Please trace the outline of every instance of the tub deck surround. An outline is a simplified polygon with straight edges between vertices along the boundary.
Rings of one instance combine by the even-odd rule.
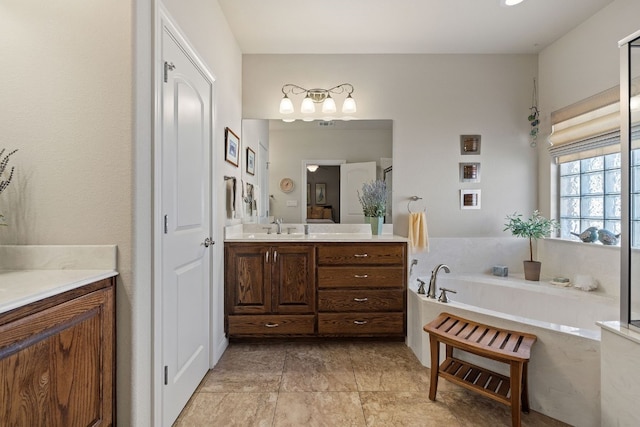
[[[529,396],[532,409],[572,425],[595,427],[600,425],[600,332],[594,323],[599,320],[619,318],[618,299],[606,295],[567,288],[558,288],[549,284],[528,282],[512,278],[499,278],[487,275],[465,275],[457,276],[453,274],[438,277],[438,286],[457,290],[458,294],[451,295],[452,303],[445,304],[418,294],[415,290],[415,278],[411,278],[407,301],[407,343],[425,367],[431,366],[428,334],[423,331],[423,327],[444,312],[499,328],[530,333],[539,337],[536,345],[532,348],[529,366]],[[503,364],[465,354],[461,356],[468,362],[507,376],[509,372]],[[536,308],[540,313],[534,316]]]
[[[4,313],[37,301],[104,279],[116,276],[116,245],[80,246],[49,246],[13,245],[11,246],[0,246],[0,313]]]

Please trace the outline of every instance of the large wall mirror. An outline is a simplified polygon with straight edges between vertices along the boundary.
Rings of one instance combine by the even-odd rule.
[[[284,223],[362,223],[364,219],[356,191],[363,183],[373,179],[381,179],[387,182],[390,196],[392,188],[393,153],[392,120],[311,121],[298,121],[287,123],[280,120],[243,120],[243,142],[246,146],[255,146],[262,153],[258,157],[258,174],[253,178],[260,189],[262,199],[268,199],[268,204],[263,202],[260,217],[270,216],[283,219]],[[389,202],[385,223],[391,223],[392,214]]]

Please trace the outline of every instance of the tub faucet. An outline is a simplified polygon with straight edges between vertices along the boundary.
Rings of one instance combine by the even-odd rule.
[[[436,283],[437,277],[438,272],[442,269],[444,269],[446,273],[450,273],[450,270],[448,266],[444,264],[440,264],[432,271],[427,294],[428,298],[436,299],[437,287]]]

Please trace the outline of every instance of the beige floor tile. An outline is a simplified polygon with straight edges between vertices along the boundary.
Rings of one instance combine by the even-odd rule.
[[[421,391],[428,394],[429,386],[429,371],[426,369],[408,369],[401,367],[392,365],[385,367],[370,367],[362,368],[358,367],[354,368],[354,373],[357,385],[359,391]]]
[[[459,391],[451,392],[438,392],[438,400],[444,401],[450,409],[456,416],[462,426],[477,427],[496,427],[500,426],[511,427],[511,409],[505,405],[483,396],[465,389],[460,389]],[[521,418],[523,427],[555,427],[568,426],[566,424],[531,410],[529,414],[522,413]]]
[[[216,368],[207,374],[198,389],[198,392],[242,392],[246,393],[257,392],[278,392],[280,388],[282,376],[281,372],[271,373],[238,371]]]
[[[281,391],[287,392],[298,391],[357,391],[350,355],[344,345],[326,344],[312,344],[300,346],[288,351],[283,374]]]
[[[274,393],[196,393],[173,426],[180,427],[212,426],[239,427],[268,427],[272,425],[278,394]]]
[[[445,403],[429,401],[427,393],[417,392],[361,392],[360,396],[366,421],[368,427],[424,427],[437,426],[456,427],[460,426],[456,418]]]
[[[288,393],[280,392],[274,419],[274,427],[354,427],[365,427],[365,422],[358,392],[318,392]]]
[[[228,346],[215,368],[220,369],[233,370],[244,372],[263,372],[272,373],[276,372],[281,373],[283,369],[288,346],[290,345],[280,343],[268,344],[246,344],[232,344]]]

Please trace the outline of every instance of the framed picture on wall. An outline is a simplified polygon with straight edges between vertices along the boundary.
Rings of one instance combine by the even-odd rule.
[[[315,184],[315,204],[318,205],[323,205],[327,203],[326,187],[326,183],[319,183]]]
[[[226,127],[225,130],[225,160],[230,163],[237,167],[239,163],[239,159],[240,139],[230,128]]]
[[[460,135],[460,146],[462,155],[479,155],[481,151],[481,135]]]
[[[251,175],[255,175],[255,153],[251,148],[247,148],[247,152],[246,169],[247,173]]]
[[[467,209],[481,209],[481,190],[477,189],[468,190],[464,189],[465,190],[460,190],[460,209],[466,210]]]
[[[480,163],[459,163],[460,173],[460,182],[480,182]]]

